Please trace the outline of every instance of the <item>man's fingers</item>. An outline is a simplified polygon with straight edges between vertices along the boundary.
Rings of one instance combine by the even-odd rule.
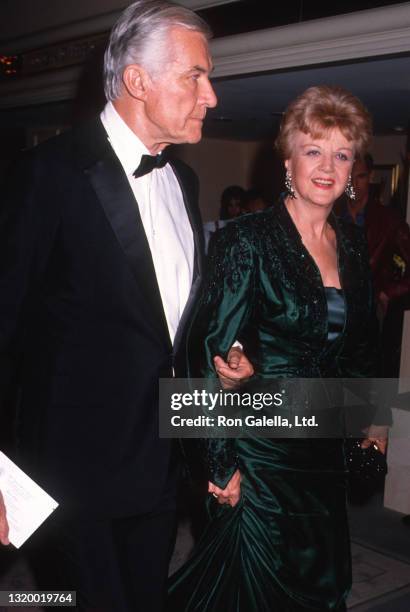
[[[241,359],[242,355],[242,351],[236,348],[232,348],[229,352],[227,361],[230,368],[237,369],[239,366]]]
[[[230,357],[228,355],[228,362],[226,362],[219,356],[214,357],[214,365],[223,388],[229,390],[237,388],[242,383],[249,379],[254,374],[253,366],[244,355],[242,352],[237,349],[231,349]]]
[[[227,367],[220,367],[222,368],[217,368],[217,373],[220,378],[228,382],[231,381],[241,381],[243,378],[241,370],[239,368],[235,370]]]
[[[240,360],[235,358],[231,358],[233,359],[229,359],[228,363],[228,367],[231,369],[235,370],[238,369],[240,362]]]
[[[252,376],[254,372],[253,368],[248,360],[244,360],[243,356],[239,361],[234,360],[232,361],[226,362],[220,357],[215,357],[214,362],[215,368],[219,376],[236,381],[245,380]]]
[[[215,356],[214,359],[214,364],[217,369],[221,367],[229,365],[219,356]]]
[[[229,360],[228,362],[224,361],[221,357],[214,357],[214,363],[217,373],[227,377],[237,377],[241,374],[237,374],[237,370],[240,369],[240,360]]]

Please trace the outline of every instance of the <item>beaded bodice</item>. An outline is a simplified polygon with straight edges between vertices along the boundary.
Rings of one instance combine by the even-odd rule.
[[[347,375],[341,372],[355,368],[356,360],[350,352],[352,346],[357,346],[362,338],[367,340],[375,327],[369,266],[367,261],[364,237],[360,229],[341,222],[332,215],[329,220],[336,233],[337,240],[339,272],[345,300],[346,323],[331,348],[328,343],[328,303],[319,270],[303,244],[300,236],[284,204],[281,200],[277,205],[265,212],[252,215],[247,215],[218,232],[211,244],[205,286],[191,330],[189,346],[190,372],[196,375],[214,375],[212,356],[216,354],[226,354],[238,335],[260,376],[312,377]],[[373,356],[370,346],[358,369],[373,375]]]

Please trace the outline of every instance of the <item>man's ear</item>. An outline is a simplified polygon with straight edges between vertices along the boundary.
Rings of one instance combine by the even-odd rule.
[[[125,88],[131,97],[144,101],[147,93],[147,86],[149,82],[149,77],[146,71],[140,66],[136,64],[130,64],[124,70],[122,79]]]

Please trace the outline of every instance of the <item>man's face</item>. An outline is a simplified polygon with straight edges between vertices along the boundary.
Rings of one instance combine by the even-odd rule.
[[[352,180],[352,184],[355,190],[356,194],[356,203],[365,202],[368,197],[371,176],[371,172],[366,165],[365,162],[361,160],[357,160],[354,164],[352,170],[351,176]]]
[[[163,144],[180,143],[196,143],[201,139],[203,122],[208,108],[216,106],[217,100],[209,79],[209,75],[212,65],[206,38],[201,33],[182,27],[175,27],[170,30],[167,47],[168,53],[162,72],[157,71],[154,77],[149,79],[146,90],[145,109],[146,128],[150,139],[154,142]]]

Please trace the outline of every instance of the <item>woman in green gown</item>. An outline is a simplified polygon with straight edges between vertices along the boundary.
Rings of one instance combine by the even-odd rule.
[[[214,355],[226,355],[236,338],[241,341],[259,379],[274,378],[367,377],[374,375],[375,341],[377,333],[366,248],[361,230],[338,221],[332,213],[333,204],[346,188],[351,193],[350,173],[355,157],[366,150],[372,129],[369,114],[358,99],[341,88],[323,86],[310,88],[287,107],[276,144],[285,164],[287,192],[277,205],[265,212],[240,218],[218,233],[211,249],[208,274],[188,340],[188,352],[191,376],[216,377]],[[175,612],[294,612],[307,610],[344,610],[351,583],[351,563],[346,508],[346,474],[342,439],[275,439],[253,438],[198,440],[209,477],[209,524],[188,561],[171,579],[167,610]],[[385,428],[372,425],[365,444],[376,443],[385,452]]]

